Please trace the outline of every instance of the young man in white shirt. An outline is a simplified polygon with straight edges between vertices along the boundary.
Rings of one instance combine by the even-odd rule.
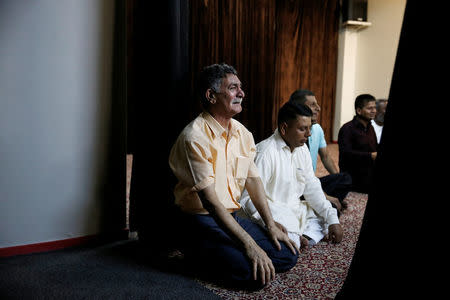
[[[278,116],[278,126],[273,135],[257,144],[257,153],[255,159],[264,187],[270,210],[275,221],[299,247],[312,246],[327,236],[332,242],[341,242],[343,231],[338,218],[337,211],[326,198],[321,186],[320,180],[315,176],[312,165],[311,158],[306,142],[310,136],[312,111],[308,106],[287,102],[280,110]],[[250,196],[244,191],[240,203],[248,217],[263,225],[264,222],[253,204]]]

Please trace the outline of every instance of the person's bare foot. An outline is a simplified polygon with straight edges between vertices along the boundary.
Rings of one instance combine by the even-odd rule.
[[[327,196],[327,198],[331,203],[336,208],[338,212],[342,212],[343,208],[338,198],[333,197],[329,196]]]
[[[345,210],[348,206],[347,202],[343,201],[341,204],[342,208],[342,210]]]

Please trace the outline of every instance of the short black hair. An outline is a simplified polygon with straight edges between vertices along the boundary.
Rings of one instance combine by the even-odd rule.
[[[298,104],[305,104],[307,95],[308,96],[315,96],[315,95],[312,91],[305,89],[298,89],[292,93],[289,99],[289,101],[294,102]]]
[[[281,107],[278,113],[278,118],[277,122],[278,126],[284,122],[288,123],[289,121],[297,119],[297,118],[300,114],[300,116],[312,117],[313,114],[311,109],[307,106],[302,104],[298,104],[294,102],[288,101]]]
[[[204,67],[200,73],[198,77],[196,89],[196,95],[200,100],[203,107],[207,108],[209,104],[205,96],[207,90],[211,89],[216,92],[219,92],[220,85],[222,84],[222,79],[226,78],[227,74],[232,74],[236,75],[238,74],[235,68],[225,63],[219,64],[214,64]]]
[[[362,109],[367,103],[372,101],[376,101],[376,99],[373,95],[369,94],[361,94],[356,97],[354,105],[355,107],[355,112],[358,108]]]

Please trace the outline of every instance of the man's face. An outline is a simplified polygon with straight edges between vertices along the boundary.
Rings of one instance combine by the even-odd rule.
[[[379,109],[377,111],[374,119],[379,122],[384,123],[384,118],[386,110],[387,102],[382,102],[381,104],[380,102]]]
[[[239,79],[236,75],[232,74],[227,74],[227,77],[222,79],[222,84],[221,84],[219,92],[213,92],[215,98],[215,102],[213,106],[215,112],[225,117],[230,118],[242,111],[241,103],[245,95],[244,91],[241,88],[241,83]]]
[[[383,115],[383,117],[386,111],[387,103],[388,102],[382,102],[381,104],[380,102],[379,111],[377,111],[377,114]]]
[[[318,122],[318,117],[321,109],[317,101],[315,96],[306,96],[306,98],[305,105],[306,105],[312,110],[313,114],[313,115],[311,118],[312,125]]]
[[[301,116],[297,116],[296,119],[288,122],[282,123],[279,129],[281,135],[292,151],[296,148],[302,146],[306,143],[309,136],[311,136],[311,117]]]
[[[357,108],[356,113],[362,118],[366,120],[370,120],[374,119],[376,112],[376,105],[375,101],[370,101],[366,103],[366,105],[362,108]]]

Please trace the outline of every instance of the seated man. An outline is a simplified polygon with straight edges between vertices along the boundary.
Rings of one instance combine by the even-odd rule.
[[[350,174],[352,178],[352,190],[363,193],[369,193],[371,185],[376,156],[377,156],[377,138],[373,127],[370,120],[374,119],[376,111],[375,97],[369,94],[363,94],[356,97],[354,106],[356,114],[352,120],[344,124],[340,129],[338,134],[339,156],[339,166],[341,170]]]
[[[178,181],[174,191],[176,204],[179,208],[179,215],[173,219],[178,221],[181,241],[179,246],[188,261],[193,263],[194,268],[214,279],[244,288],[261,288],[275,277],[275,272],[283,272],[289,270],[296,264],[298,257],[298,250],[285,232],[276,226],[269,209],[260,177],[253,160],[256,150],[252,134],[240,123],[232,117],[241,112],[244,95],[236,70],[231,66],[224,64],[215,64],[202,69],[197,90],[205,110],[199,116],[184,128],[171,149],[169,164]],[[245,186],[266,226],[262,227],[246,219],[239,218],[236,213],[240,208],[239,200]]]
[[[315,175],[313,171],[310,153],[305,143],[310,135],[311,119],[312,112],[309,107],[288,102],[279,110],[278,119],[278,127],[270,137],[257,144],[257,152],[255,160],[265,189],[270,209],[275,220],[288,234],[291,239],[295,241],[298,247],[311,246],[317,243],[327,235],[334,243],[342,240],[343,232],[339,222],[336,209],[332,207],[330,202],[326,199],[319,180]],[[252,219],[263,224],[264,220],[256,208],[257,206],[251,194],[244,191],[241,203],[246,214]],[[305,200],[300,199],[303,195]]]
[[[308,139],[308,147],[310,152],[313,165],[313,171],[316,172],[318,154],[325,168],[330,174],[319,178],[326,196],[329,201],[333,203],[331,204],[338,209],[338,214],[341,209],[346,207],[344,200],[351,188],[352,184],[352,180],[350,175],[344,172],[339,172],[337,167],[327,149],[327,144],[325,140],[324,132],[318,121],[319,113],[321,109],[316,98],[314,93],[308,90],[300,89],[293,92],[290,97],[289,101],[308,106],[312,110],[313,114],[311,118],[312,127],[311,128],[311,135]]]
[[[377,143],[380,144],[381,138],[382,133],[384,125],[384,117],[386,112],[386,108],[388,103],[388,99],[377,99],[376,102],[376,112],[375,116],[373,120],[371,120],[371,124],[373,127],[375,131],[377,139]]]

